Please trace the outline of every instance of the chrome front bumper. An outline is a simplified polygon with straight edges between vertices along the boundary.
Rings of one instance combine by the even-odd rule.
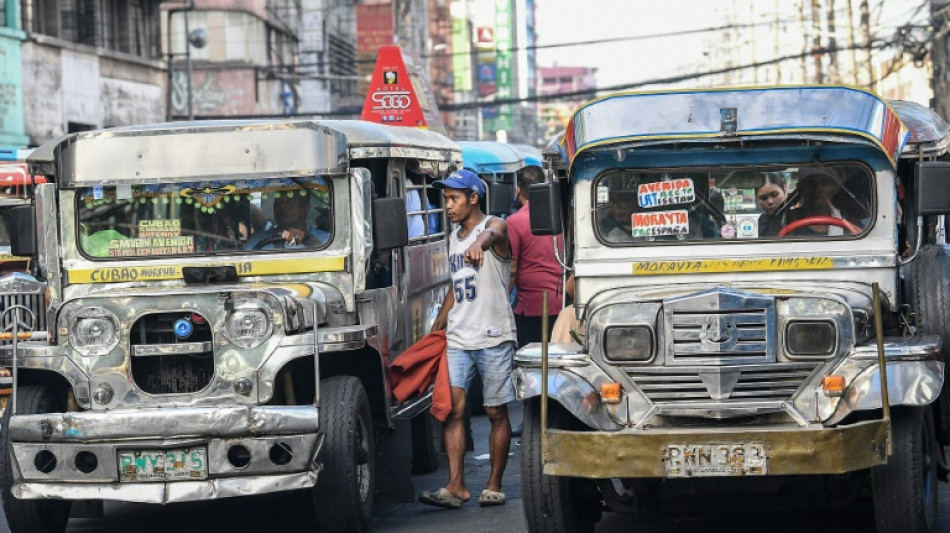
[[[322,445],[317,408],[310,406],[255,407],[145,409],[99,412],[78,412],[14,416],[10,422],[9,431],[14,453],[14,496],[21,499],[63,498],[68,499],[95,499],[150,503],[184,502],[308,488],[314,485],[320,468],[315,459]],[[207,448],[207,480],[130,482],[121,482],[118,452],[133,450],[166,450],[197,447]],[[235,468],[228,459],[228,453],[235,445],[247,448],[250,458],[247,465]],[[78,469],[76,458],[80,452],[92,453],[97,459],[97,467],[88,473]],[[45,473],[38,468],[36,458],[40,452],[51,453],[56,460],[53,469]],[[292,457],[282,464],[271,459],[271,449],[292,450]]]

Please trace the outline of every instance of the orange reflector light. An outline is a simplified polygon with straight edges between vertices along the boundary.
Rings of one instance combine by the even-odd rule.
[[[0,368],[0,377],[11,377],[12,375],[11,370],[8,368]]]
[[[601,385],[601,398],[604,403],[619,403],[621,396],[621,387],[619,383],[614,382],[612,383],[605,383]]]
[[[844,395],[845,385],[845,379],[843,376],[835,375],[824,376],[822,383],[822,387],[825,395],[829,397],[840,397]]]

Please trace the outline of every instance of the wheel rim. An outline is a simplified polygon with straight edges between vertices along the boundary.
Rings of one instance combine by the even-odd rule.
[[[369,433],[361,416],[357,420],[355,435],[356,443],[356,474],[359,491],[360,501],[365,503],[369,497],[371,476],[370,467],[370,458]]]

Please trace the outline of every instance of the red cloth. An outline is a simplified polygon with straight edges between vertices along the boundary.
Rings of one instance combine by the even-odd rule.
[[[538,236],[531,233],[529,203],[506,219],[513,260],[518,262],[515,283],[517,291],[517,304],[514,309],[514,313],[521,316],[538,317],[542,315],[543,291],[549,291],[549,315],[557,315],[561,308],[561,290],[562,269],[556,258],[551,236]],[[562,242],[558,236],[560,247]]]
[[[391,365],[389,376],[392,393],[397,402],[402,402],[425,393],[431,385],[435,383],[432,400],[431,414],[444,423],[452,409],[452,402],[446,352],[447,345],[445,331],[438,331],[426,335],[398,356]]]

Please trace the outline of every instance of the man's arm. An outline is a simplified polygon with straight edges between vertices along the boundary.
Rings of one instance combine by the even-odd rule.
[[[508,289],[510,293],[516,287],[519,258],[522,250],[522,238],[519,229],[516,225],[511,225],[509,228],[508,235],[511,252],[510,279]]]
[[[506,258],[511,258],[511,250],[507,232],[507,224],[503,221],[497,218],[492,218],[486,225],[485,229],[479,235],[475,241],[466,251],[464,255],[465,261],[475,266],[483,266],[484,251],[491,248],[498,257]]]
[[[450,286],[446,294],[439,312],[431,328],[430,332],[445,330],[447,325],[447,317],[449,312],[454,306],[455,301],[454,292]]]

